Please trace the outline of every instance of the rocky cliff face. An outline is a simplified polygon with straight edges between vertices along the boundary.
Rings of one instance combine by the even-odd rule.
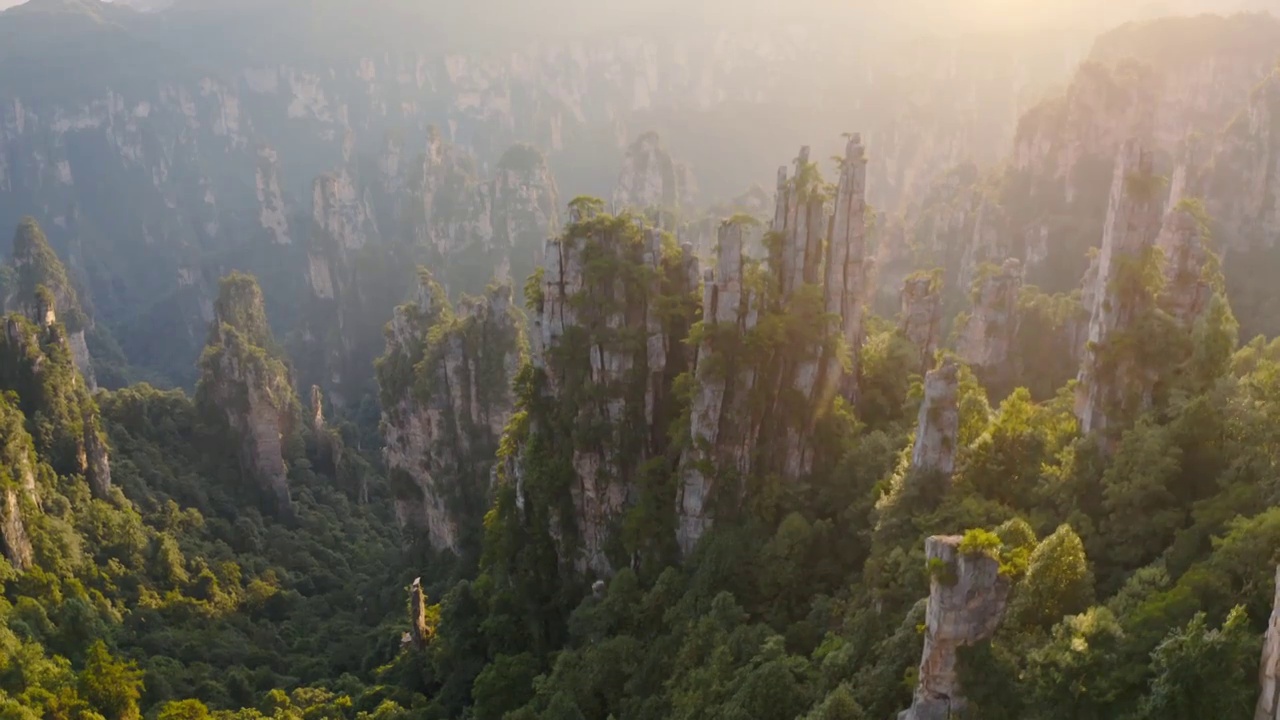
[[[919,678],[911,708],[900,715],[898,720],[945,720],[962,715],[967,704],[958,676],[958,648],[977,644],[992,637],[1004,619],[1010,587],[1010,581],[1000,573],[999,561],[983,553],[971,554],[960,551],[963,538],[934,536],[926,541],[926,557],[932,574],[925,626],[925,642],[919,672]]]
[[[98,408],[85,380],[75,365],[68,333],[53,309],[53,294],[42,286],[32,318],[12,312],[4,320],[5,330],[0,346],[0,381],[19,395],[20,410],[27,416],[41,415],[48,419],[49,427],[35,436],[36,448],[58,474],[79,475],[86,479],[95,498],[110,501],[111,469]]]
[[[622,514],[644,496],[641,469],[648,460],[662,457],[670,440],[664,430],[673,417],[672,378],[689,367],[683,345],[689,319],[680,310],[696,287],[697,264],[690,247],[677,249],[656,230],[637,226],[630,218],[603,215],[603,202],[580,200],[571,205],[571,223],[562,236],[547,243],[545,268],[533,304],[533,368],[541,380],[535,384],[535,396],[527,399],[530,426],[519,433],[520,455],[513,470],[521,510],[533,518],[550,508],[546,520],[561,563],[579,573],[608,574],[621,556],[616,528]],[[565,470],[572,469],[565,488],[554,489],[527,454],[533,444],[558,458]]]
[[[668,152],[657,133],[650,132],[642,135],[628,147],[624,157],[623,165],[614,189],[612,203],[614,210],[620,212],[625,209],[669,211],[693,205],[697,191],[697,183],[688,167],[675,161]]]
[[[1276,596],[1273,610],[1264,640],[1261,665],[1259,673],[1260,694],[1255,711],[1254,720],[1277,720],[1280,716],[1280,568],[1277,568],[1276,581]]]
[[[232,274],[222,281],[209,341],[201,361],[201,375],[197,391],[197,402],[203,414],[226,423],[231,439],[237,447],[243,472],[259,489],[276,513],[287,516],[292,512],[285,447],[298,425],[300,410],[288,368],[276,353],[274,340],[266,319],[265,302],[255,279],[242,274]]]
[[[695,371],[695,387],[691,410],[691,448],[684,459],[683,479],[677,500],[678,540],[685,553],[690,551],[713,521],[716,507],[731,511],[741,500],[742,487],[716,479],[744,479],[768,469],[794,481],[811,471],[815,453],[812,440],[816,420],[812,408],[824,406],[838,395],[854,396],[866,280],[866,157],[860,134],[850,136],[841,165],[841,176],[833,196],[834,215],[826,215],[827,191],[805,147],[796,159],[794,176],[779,169],[775,217],[768,237],[769,255],[767,267],[743,254],[751,222],[745,217],[727,221],[720,227],[717,264],[704,278],[702,331]],[[760,321],[794,323],[803,330],[796,346],[774,347],[758,337]],[[784,404],[778,396],[785,388],[797,398],[796,406]],[[832,327],[820,316],[823,312],[835,319]]]
[[[8,471],[9,481],[0,491],[0,543],[5,557],[13,567],[21,571],[27,569],[32,563],[34,552],[27,532],[25,514],[38,509],[40,502],[35,471],[36,455],[34,441],[25,428],[25,418],[20,410],[5,401],[0,407],[0,419],[5,431],[5,440],[0,452],[0,460]]]
[[[960,359],[984,377],[992,378],[1007,374],[1011,358],[1010,353],[1018,330],[1018,303],[1023,283],[1022,264],[1015,259],[1009,259],[997,270],[988,273],[979,278],[973,292],[972,307],[966,321],[958,330],[957,353]]]
[[[86,333],[92,326],[92,320],[84,310],[63,264],[48,242],[43,232],[34,219],[27,217],[20,222],[14,236],[11,259],[14,278],[12,286],[7,288],[3,301],[5,310],[21,313],[36,320],[53,311],[64,325],[73,359],[90,390],[96,389],[96,378],[86,339]],[[41,308],[40,288],[49,292],[52,302],[49,308]]]
[[[1229,17],[1170,18],[1117,30],[1098,39],[1089,62],[1083,66],[1065,95],[1042,105],[1020,122],[1014,153],[1014,166],[1042,178],[1053,178],[1069,204],[1088,190],[1080,184],[1090,165],[1106,164],[1125,141],[1135,137],[1151,148],[1173,153],[1191,132],[1214,133],[1232,119],[1257,84],[1270,73],[1274,65],[1274,46],[1280,35],[1280,23],[1267,15],[1240,15]],[[1177,52],[1168,52],[1162,39],[1175,36],[1196,38]]]
[[[340,407],[361,394],[380,323],[374,319],[391,311],[403,297],[411,295],[412,268],[421,264],[434,268],[454,292],[479,292],[494,275],[501,283],[524,279],[531,272],[544,239],[559,230],[557,190],[542,153],[522,144],[506,151],[489,181],[478,179],[474,157],[430,131],[426,151],[418,164],[409,163],[400,141],[390,138],[378,159],[377,172],[360,174],[360,165],[352,156],[339,172],[322,177],[315,185],[313,230],[308,249],[308,279],[312,296],[303,345],[306,356],[324,361],[301,363],[305,379],[327,386],[331,400]]]
[[[1197,212],[1199,206],[1192,202],[1183,202],[1167,213],[1155,245],[1161,250],[1164,284],[1161,300],[1166,310],[1183,325],[1189,326],[1206,310],[1214,291],[1208,273],[1217,270],[1216,259],[1212,259],[1207,245],[1209,232],[1202,213]]]
[[[403,528],[424,534],[434,548],[459,553],[479,547],[480,522],[488,503],[492,472],[501,436],[515,406],[512,384],[521,359],[523,342],[523,318],[513,305],[510,285],[496,285],[483,298],[466,298],[454,313],[442,288],[425,271],[416,302],[399,308],[387,332],[387,352],[377,365],[383,401],[384,456],[392,478],[398,520]]]
[[[1221,234],[1239,249],[1274,248],[1280,226],[1280,72],[1276,72],[1254,90],[1245,109],[1225,130],[1218,140],[1211,166],[1202,181],[1204,194],[1209,200],[1209,211],[1222,229]]]
[[[426,597],[421,585],[421,578],[415,578],[410,588],[410,626],[409,639],[414,646],[420,649],[425,648],[433,635],[433,628],[429,627],[426,611]]]
[[[1090,323],[1076,393],[1076,414],[1085,433],[1106,430],[1109,414],[1134,403],[1144,405],[1151,402],[1145,379],[1135,376],[1136,368],[1117,366],[1115,353],[1108,354],[1108,342],[1118,338],[1131,327],[1141,307],[1140,269],[1161,230],[1161,211],[1165,199],[1163,187],[1154,174],[1152,155],[1136,139],[1124,143],[1116,163],[1106,224],[1091,287],[1086,290]]]
[[[1267,215],[1266,133],[1257,130],[1265,120],[1265,91],[1256,91],[1252,112],[1240,114],[1256,84],[1273,71],[1275,43],[1280,39],[1280,22],[1270,16],[1174,18],[1127,25],[1103,36],[1062,93],[1030,108],[1021,116],[1007,166],[984,170],[978,165],[963,165],[937,179],[923,197],[919,212],[909,213],[902,228],[907,242],[883,244],[878,252],[883,294],[896,292],[898,281],[913,270],[938,266],[949,268],[948,282],[966,289],[980,267],[1012,257],[1022,261],[1028,282],[1049,292],[1070,292],[1086,268],[1085,253],[1098,242],[1098,228],[1108,209],[1107,192],[1116,154],[1127,139],[1136,138],[1151,150],[1158,172],[1171,174],[1175,201],[1185,197],[1206,196],[1211,214],[1233,219],[1215,234],[1226,248]],[[1209,158],[1215,151],[1223,157],[1220,186],[1232,188],[1215,208]],[[1214,140],[1232,119],[1236,141]]]
[[[919,363],[916,369],[923,371],[932,365],[934,354],[939,346],[942,318],[941,273],[931,275],[920,274],[910,277],[904,282],[900,297],[901,311],[899,319],[899,332],[919,350]]]
[[[918,473],[936,473],[948,477],[954,472],[958,443],[959,419],[958,397],[959,389],[959,368],[953,359],[946,358],[941,365],[926,375],[924,386],[924,397],[919,413],[910,469]]]

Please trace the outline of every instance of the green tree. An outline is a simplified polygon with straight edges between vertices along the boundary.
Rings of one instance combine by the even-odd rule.
[[[1249,627],[1244,609],[1239,607],[1232,610],[1221,628],[1209,629],[1204,613],[1200,613],[1185,627],[1173,630],[1152,654],[1152,665],[1156,675],[1142,704],[1141,717],[1153,720],[1197,720],[1213,718],[1248,718],[1256,696],[1256,665],[1260,643]]]
[[[82,693],[95,708],[99,709],[108,720],[139,720],[141,716],[138,703],[143,687],[142,674],[132,662],[118,661],[112,657],[105,644],[100,640],[90,646],[81,678]]]
[[[211,717],[208,708],[198,700],[188,700],[166,703],[156,716],[157,720],[206,720]]]
[[[1011,622],[1019,627],[1038,627],[1047,629],[1067,616],[1085,610],[1093,600],[1093,579],[1080,538],[1069,525],[1063,525],[1039,543],[1029,559],[1025,578],[1017,588],[1009,613]]]

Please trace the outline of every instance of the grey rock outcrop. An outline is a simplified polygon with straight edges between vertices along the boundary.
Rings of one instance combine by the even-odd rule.
[[[696,387],[691,408],[692,460],[687,463],[679,496],[677,538],[684,552],[689,553],[711,524],[714,477],[720,472],[731,472],[744,477],[751,469],[751,446],[755,431],[747,404],[758,378],[754,368],[736,363],[731,368],[712,361],[717,353],[713,337],[709,334],[701,343],[695,377]],[[717,265],[705,272],[703,280],[703,321],[706,326],[738,333],[750,333],[758,320],[763,300],[744,286],[744,274],[750,262],[743,254],[743,242],[747,229],[742,222],[727,221],[720,226]]]
[[[822,183],[807,147],[801,149],[793,175],[780,168],[767,269],[744,253],[751,224],[741,216],[720,225],[716,266],[705,275],[703,286],[703,341],[698,349],[691,417],[691,449],[683,460],[682,481],[677,500],[679,544],[687,554],[713,522],[716,501],[735,506],[742,498],[717,495],[715,477],[744,477],[767,470],[793,481],[812,471],[814,412],[801,417],[783,412],[778,396],[783,388],[818,408],[838,396],[853,397],[862,336],[863,306],[866,283],[866,157],[860,134],[849,136],[834,197],[834,215],[826,214],[827,187]],[[780,291],[779,305],[786,307],[805,293],[821,294],[823,311],[834,320],[822,340],[809,347],[772,350],[787,360],[771,366],[767,358],[747,357],[738,346],[766,312],[775,312],[748,277],[768,277]],[[846,349],[853,368],[846,366],[838,350]]]
[[[426,610],[426,597],[421,584],[421,578],[415,578],[410,587],[410,639],[413,645],[420,649],[424,649],[433,637],[433,628],[429,627]]]
[[[81,463],[85,470],[84,473],[95,498],[104,499],[109,498],[112,479],[109,451],[94,407],[94,411],[87,411],[83,418],[83,458]]]
[[[1166,216],[1155,245],[1161,250],[1165,283],[1161,301],[1167,311],[1185,325],[1190,326],[1206,309],[1215,291],[1206,277],[1207,267],[1212,260],[1206,244],[1208,229],[1188,204],[1182,204],[1171,210]]]
[[[923,371],[931,365],[940,340],[942,316],[941,287],[941,279],[940,274],[936,276],[920,275],[909,277],[904,283],[900,296],[901,312],[899,322],[899,332],[919,350],[918,370]]]
[[[1105,357],[1108,341],[1130,327],[1139,308],[1135,306],[1134,293],[1118,286],[1117,279],[1129,267],[1141,262],[1146,252],[1153,247],[1161,228],[1161,212],[1164,202],[1163,190],[1154,174],[1152,155],[1135,139],[1124,143],[1115,167],[1107,219],[1091,288],[1086,288],[1086,298],[1091,304],[1089,329],[1076,391],[1075,410],[1083,432],[1088,433],[1105,430],[1111,413],[1127,402],[1124,398],[1137,396],[1140,403],[1149,403],[1149,389],[1135,367],[1109,367]]]
[[[201,376],[197,389],[197,403],[208,416],[223,418],[237,448],[243,473],[260,488],[275,512],[283,516],[291,516],[292,508],[285,455],[285,442],[297,427],[300,410],[288,368],[276,354],[274,341],[266,319],[263,297],[255,278],[237,273],[223,279],[207,348],[201,361]]]
[[[533,418],[536,433],[590,437],[585,442],[568,437],[547,438],[574,471],[568,492],[574,517],[566,518],[553,508],[550,526],[563,564],[579,573],[610,574],[614,568],[606,552],[611,534],[622,512],[638,500],[637,476],[646,460],[661,456],[669,440],[662,431],[671,413],[668,376],[688,368],[682,341],[687,328],[666,322],[661,298],[687,296],[697,285],[697,262],[690,246],[664,251],[662,232],[634,225],[629,218],[603,215],[603,203],[580,200],[571,205],[571,224],[562,237],[547,242],[546,263],[533,317],[533,363],[544,379],[544,392],[553,397],[567,390],[582,398],[573,417],[563,418],[555,428],[546,425],[552,418]],[[526,483],[522,499],[526,507],[551,499],[525,496],[531,490]],[[641,271],[617,272],[623,267]]]
[[[513,305],[510,285],[496,285],[483,297],[465,299],[454,313],[440,285],[424,272],[416,301],[398,309],[388,329],[386,353],[377,365],[383,404],[384,457],[392,477],[396,514],[402,528],[422,533],[436,550],[459,553],[476,549],[499,443],[515,404],[511,385],[520,364],[523,343],[522,316]]]
[[[691,205],[697,192],[696,181],[688,167],[675,161],[666,149],[657,133],[649,132],[637,138],[627,149],[619,176],[613,192],[612,207],[617,212],[628,209],[643,211],[652,210],[672,210]]]
[[[1259,697],[1255,710],[1254,720],[1280,720],[1280,568],[1277,568],[1275,600],[1263,644],[1262,657],[1259,673]]]
[[[4,488],[3,499],[0,505],[0,539],[5,557],[13,567],[19,570],[25,570],[31,566],[33,559],[33,551],[23,518],[20,492],[15,488]]]
[[[39,510],[40,502],[35,471],[36,453],[33,440],[25,428],[25,419],[20,410],[6,402],[0,405],[0,422],[4,422],[6,438],[0,452],[0,459],[9,473],[10,483],[2,490],[3,496],[0,500],[0,545],[5,557],[15,569],[21,571],[30,567],[33,561],[34,551],[27,531],[24,510]]]
[[[1022,264],[1015,259],[1009,259],[995,272],[983,276],[974,289],[972,307],[967,319],[958,331],[957,354],[962,361],[984,376],[989,377],[1003,376],[1008,372],[1011,359],[1011,350],[1018,330],[1018,302],[1023,283]]]
[[[948,477],[954,472],[958,443],[959,419],[958,397],[959,381],[959,367],[953,359],[946,357],[940,365],[925,376],[924,397],[919,412],[911,462],[912,471],[924,473],[938,473]]]
[[[919,677],[911,708],[899,715],[899,720],[947,720],[961,715],[968,704],[959,681],[958,664],[958,648],[977,644],[992,637],[1002,624],[1007,607],[1010,583],[1000,572],[999,561],[985,554],[967,554],[959,551],[963,538],[935,536],[926,540],[926,556],[932,575],[926,616],[924,649],[919,669]]]
[[[1211,213],[1237,248],[1275,247],[1280,229],[1280,69],[1255,89],[1246,108],[1226,129],[1219,140],[1205,185]]]
[[[14,235],[11,262],[16,281],[4,301],[6,310],[24,313],[35,322],[44,326],[60,320],[64,325],[67,343],[76,366],[90,391],[97,389],[96,378],[86,339],[86,332],[94,327],[92,319],[83,309],[76,289],[69,278],[65,267],[34,219],[27,217],[20,223]],[[49,296],[43,297],[42,287]]]

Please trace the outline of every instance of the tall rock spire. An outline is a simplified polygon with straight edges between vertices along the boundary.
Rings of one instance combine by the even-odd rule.
[[[516,488],[516,500],[528,523],[547,527],[559,564],[580,574],[610,575],[618,561],[616,529],[624,512],[642,499],[641,480],[647,462],[665,456],[671,439],[665,428],[675,415],[671,379],[689,369],[684,343],[691,318],[672,309],[687,305],[698,279],[692,247],[674,248],[660,232],[638,225],[632,217],[605,215],[602,201],[581,197],[570,204],[571,223],[562,236],[546,243],[546,266],[531,300],[533,315],[532,369],[536,372],[535,392],[524,400],[527,421],[507,437],[517,452],[502,472]],[[565,485],[552,488],[543,466],[553,462]]]
[[[258,486],[278,514],[290,517],[292,508],[285,455],[286,440],[298,424],[300,409],[288,367],[280,358],[267,322],[263,297],[256,280],[248,275],[233,273],[222,280],[209,342],[201,360],[201,375],[197,390],[197,403],[206,415],[224,420],[238,449],[243,470]]]
[[[1150,401],[1138,368],[1117,367],[1107,359],[1108,341],[1127,330],[1141,310],[1141,293],[1128,286],[1140,279],[1137,270],[1159,235],[1164,198],[1163,187],[1154,172],[1152,155],[1135,139],[1123,144],[1115,168],[1106,223],[1091,289],[1086,287],[1086,296],[1091,300],[1089,329],[1076,394],[1076,414],[1085,433],[1106,430],[1111,414],[1136,393],[1143,405]]]
[[[755,435],[748,403],[758,375],[750,364],[734,363],[731,368],[715,360],[717,350],[710,331],[700,344],[691,411],[692,454],[684,473],[678,501],[678,542],[685,553],[690,552],[712,522],[711,503],[715,477],[720,473],[708,468],[744,475],[751,470],[751,442]],[[706,328],[744,334],[753,330],[759,317],[761,299],[744,286],[745,259],[743,241],[747,230],[742,222],[730,220],[721,224],[718,234],[718,254],[716,268],[707,270],[703,279],[703,323]]]
[[[944,720],[961,716],[967,704],[959,679],[959,649],[991,638],[1000,627],[1006,613],[1010,582],[1000,571],[1000,561],[982,552],[964,552],[962,536],[934,536],[926,540],[926,557],[932,572],[925,626],[925,637],[918,682],[911,707],[899,716],[899,720]]]
[[[764,266],[743,253],[750,227],[739,217],[720,225],[717,264],[704,277],[702,335],[697,357],[691,415],[690,448],[683,459],[682,486],[677,503],[680,547],[688,553],[712,522],[713,492],[721,513],[737,506],[742,497],[720,491],[729,477],[737,481],[765,471],[795,482],[812,471],[816,449],[813,442],[816,425],[838,394],[853,395],[862,330],[862,308],[865,279],[865,153],[859,134],[850,136],[834,198],[834,216],[825,215],[832,188],[824,184],[806,146],[800,150],[792,177],[785,167],[779,170],[775,215],[768,238],[770,257]],[[772,333],[760,334],[759,327],[778,327],[778,322],[802,339],[782,345]],[[760,325],[765,316],[772,316],[777,322]]]
[[[1018,303],[1023,284],[1022,263],[1015,259],[1009,259],[996,271],[985,274],[978,278],[972,296],[973,304],[967,319],[959,329],[956,355],[988,381],[1001,381],[1009,376],[1010,370],[1011,351],[1018,328]]]
[[[916,370],[923,371],[931,366],[940,338],[942,315],[941,290],[941,272],[934,274],[917,274],[906,279],[900,295],[901,311],[899,322],[899,331],[919,352],[919,360]]]
[[[867,157],[860,133],[854,133],[849,138],[841,168],[841,177],[837,188],[829,241],[826,274],[826,311],[841,318],[841,337],[853,357],[853,373],[845,378],[842,383],[846,396],[856,397],[856,383],[863,332],[863,308],[867,286],[866,187]],[[834,378],[841,373],[838,359],[830,358],[825,372],[828,378]]]
[[[424,269],[416,302],[400,307],[388,328],[386,354],[376,363],[383,410],[384,457],[391,475],[397,517],[403,527],[422,532],[435,549],[459,553],[477,546],[499,440],[515,406],[511,385],[519,365],[523,343],[522,318],[513,304],[510,285],[496,284],[482,297],[464,299],[455,312],[438,283]]]
[[[1277,568],[1275,598],[1273,609],[1264,639],[1259,677],[1260,692],[1255,711],[1254,720],[1280,720],[1280,568]]]
[[[15,232],[12,249],[12,264],[17,279],[8,296],[2,299],[6,310],[25,314],[35,322],[42,325],[57,321],[62,323],[66,331],[66,339],[74,361],[90,391],[96,390],[96,378],[86,339],[86,332],[92,328],[92,320],[82,307],[80,300],[63,264],[35,220],[27,216],[21,221]]]
[[[926,375],[924,386],[924,397],[919,413],[911,466],[913,471],[929,473],[934,472],[949,476],[954,472],[959,430],[959,366],[952,358],[945,358],[941,365]]]

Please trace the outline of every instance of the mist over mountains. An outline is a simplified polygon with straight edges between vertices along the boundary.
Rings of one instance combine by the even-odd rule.
[[[15,227],[0,272],[0,717],[24,720],[668,720],[1078,720],[1082,718],[1280,720],[1280,473],[1280,9],[1273,0],[952,0],[623,2],[479,0],[36,0],[0,3],[0,228]]]

